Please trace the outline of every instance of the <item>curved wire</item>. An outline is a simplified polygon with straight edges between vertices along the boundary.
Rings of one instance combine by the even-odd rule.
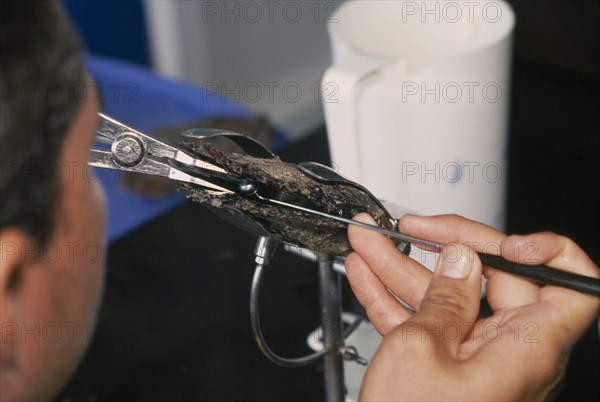
[[[259,298],[260,288],[264,267],[269,264],[275,249],[275,243],[273,239],[268,237],[259,237],[255,248],[256,262],[256,266],[251,286],[250,305],[250,314],[252,331],[256,342],[259,348],[264,355],[275,364],[285,367],[301,367],[315,362],[322,358],[329,352],[324,348],[319,351],[303,357],[297,358],[285,358],[278,355],[271,350],[265,341],[260,324],[259,303]],[[356,330],[362,321],[362,317],[357,317],[341,335],[344,340]]]
[[[285,367],[302,367],[320,360],[327,352],[325,349],[300,358],[285,358],[278,355],[271,350],[266,343],[260,325],[259,306],[259,295],[260,285],[264,268],[263,264],[256,264],[256,267],[252,282],[250,301],[250,312],[252,331],[259,348],[264,355],[275,364]]]

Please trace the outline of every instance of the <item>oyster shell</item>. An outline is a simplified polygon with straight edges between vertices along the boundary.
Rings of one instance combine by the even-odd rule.
[[[381,227],[392,229],[393,225],[387,212],[369,192],[352,182],[327,182],[319,180],[298,165],[282,161],[279,157],[261,158],[235,152],[224,152],[211,145],[207,140],[202,139],[198,141],[182,141],[180,146],[201,158],[221,167],[242,181],[253,183],[258,187],[261,196],[270,198],[340,216],[350,218],[361,212],[368,212]],[[333,220],[277,205],[266,203],[255,197],[236,194],[213,194],[199,186],[182,182],[182,187],[193,201],[203,204],[226,220],[256,234],[271,236],[282,242],[312,250],[321,257],[345,256],[352,251],[347,237],[347,225]]]

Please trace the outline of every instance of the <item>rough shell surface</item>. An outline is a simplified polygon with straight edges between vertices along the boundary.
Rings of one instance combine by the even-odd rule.
[[[386,214],[368,193],[349,185],[323,183],[311,177],[299,169],[297,165],[281,161],[279,158],[265,159],[238,153],[224,153],[201,140],[197,142],[185,141],[181,143],[183,147],[242,178],[258,185],[261,195],[349,218],[361,212],[368,212],[381,227],[391,228],[392,225]],[[254,197],[246,197],[235,194],[214,195],[198,186],[187,184],[181,184],[192,200],[218,210],[227,210],[238,215],[242,213],[268,230],[275,238],[286,243],[310,249],[322,256],[346,256],[351,250],[347,235],[347,224],[284,207],[268,204]]]

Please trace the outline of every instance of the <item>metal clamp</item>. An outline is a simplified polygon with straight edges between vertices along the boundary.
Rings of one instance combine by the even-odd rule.
[[[354,346],[345,345],[345,346],[340,349],[340,352],[344,361],[354,361],[359,364],[365,366],[368,364],[368,361],[360,356],[357,350]]]
[[[111,150],[114,160],[119,164],[126,167],[131,167],[136,165],[141,162],[144,156],[145,152],[144,144],[141,138],[133,133],[125,133],[118,136],[111,145]]]

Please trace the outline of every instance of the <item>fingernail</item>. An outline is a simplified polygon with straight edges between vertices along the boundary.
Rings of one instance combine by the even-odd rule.
[[[376,221],[367,213],[361,213],[357,215],[353,217],[353,219],[360,222],[373,225],[377,225]]]
[[[449,260],[446,258],[442,258],[441,269],[441,273],[443,276],[455,279],[466,279],[471,271],[472,264],[467,257],[461,256],[455,261]]]

